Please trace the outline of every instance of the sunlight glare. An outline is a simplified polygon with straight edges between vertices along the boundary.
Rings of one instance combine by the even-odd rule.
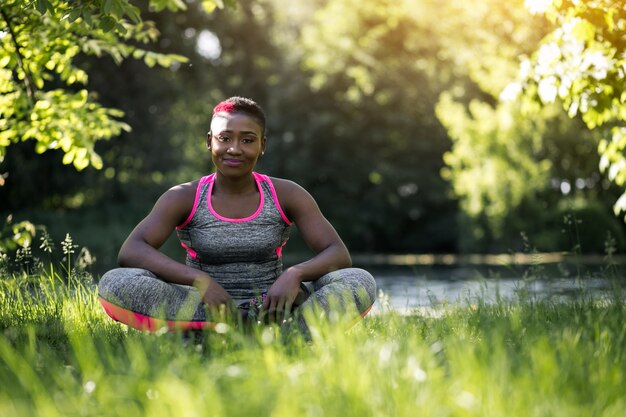
[[[586,70],[589,69],[589,72],[592,77],[598,80],[601,80],[607,77],[608,71],[613,67],[614,63],[610,60],[601,52],[596,51],[594,52],[589,52],[584,55],[582,64],[582,68]]]
[[[208,30],[202,30],[198,35],[197,39],[196,50],[198,54],[207,59],[211,60],[215,60],[220,57],[222,52],[222,48],[218,37],[212,32]]]
[[[538,84],[538,93],[540,98],[543,103],[551,103],[555,101],[557,94],[558,90],[557,85],[557,79],[553,76],[549,76],[540,80]]]
[[[545,12],[552,4],[552,0],[525,0],[525,6],[531,14],[541,14]]]
[[[522,85],[518,82],[511,82],[503,90],[500,95],[500,100],[504,102],[511,102],[515,101],[522,91]]]

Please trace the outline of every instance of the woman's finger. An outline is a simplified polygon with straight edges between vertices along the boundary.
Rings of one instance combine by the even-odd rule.
[[[287,306],[287,298],[286,296],[282,296],[279,300],[278,304],[277,305],[277,318],[276,316],[277,322],[281,323],[286,319],[285,314],[286,316]]]
[[[289,319],[291,312],[292,307],[292,303],[288,302],[285,303],[284,311],[283,322]]]
[[[272,297],[270,301],[270,303],[268,311],[269,315],[268,318],[270,322],[275,322],[276,318],[276,314],[277,302],[276,298]]]

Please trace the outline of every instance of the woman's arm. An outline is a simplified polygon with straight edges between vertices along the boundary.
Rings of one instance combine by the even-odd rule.
[[[277,188],[277,193],[282,206],[287,216],[296,226],[301,237],[314,253],[314,257],[305,262],[295,265],[290,268],[296,269],[302,281],[310,281],[315,280],[327,273],[335,270],[350,267],[352,263],[348,250],[335,229],[323,215],[313,197],[303,188],[292,182],[284,180],[275,180],[280,184]]]
[[[224,289],[207,274],[201,271],[176,261],[159,251],[159,249],[171,234],[177,225],[181,224],[191,211],[195,197],[197,182],[174,186],[160,197],[149,214],[132,231],[120,249],[118,256],[118,262],[120,266],[142,268],[152,272],[163,280],[178,284],[196,286],[203,296],[204,301],[209,307],[213,307],[229,303],[231,299]]]
[[[288,268],[277,280],[270,289],[264,305],[272,317],[274,311],[288,313],[297,295],[302,282],[315,280],[329,272],[339,269],[350,267],[352,263],[348,250],[334,228],[321,212],[317,204],[311,195],[299,185],[287,180],[273,179],[280,203],[288,218],[294,222],[302,238],[315,254],[311,259]]]

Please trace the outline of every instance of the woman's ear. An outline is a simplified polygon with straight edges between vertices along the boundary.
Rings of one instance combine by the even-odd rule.
[[[266,137],[264,136],[262,140],[262,143],[261,156],[264,155],[266,147]]]
[[[211,150],[211,140],[212,134],[210,130],[207,134],[207,138],[206,143],[208,151],[209,150]]]

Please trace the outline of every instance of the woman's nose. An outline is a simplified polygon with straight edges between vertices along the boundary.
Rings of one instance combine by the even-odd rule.
[[[238,141],[233,141],[230,145],[227,150],[227,152],[232,153],[236,153],[234,154],[240,153],[241,149],[240,150],[240,145]]]

